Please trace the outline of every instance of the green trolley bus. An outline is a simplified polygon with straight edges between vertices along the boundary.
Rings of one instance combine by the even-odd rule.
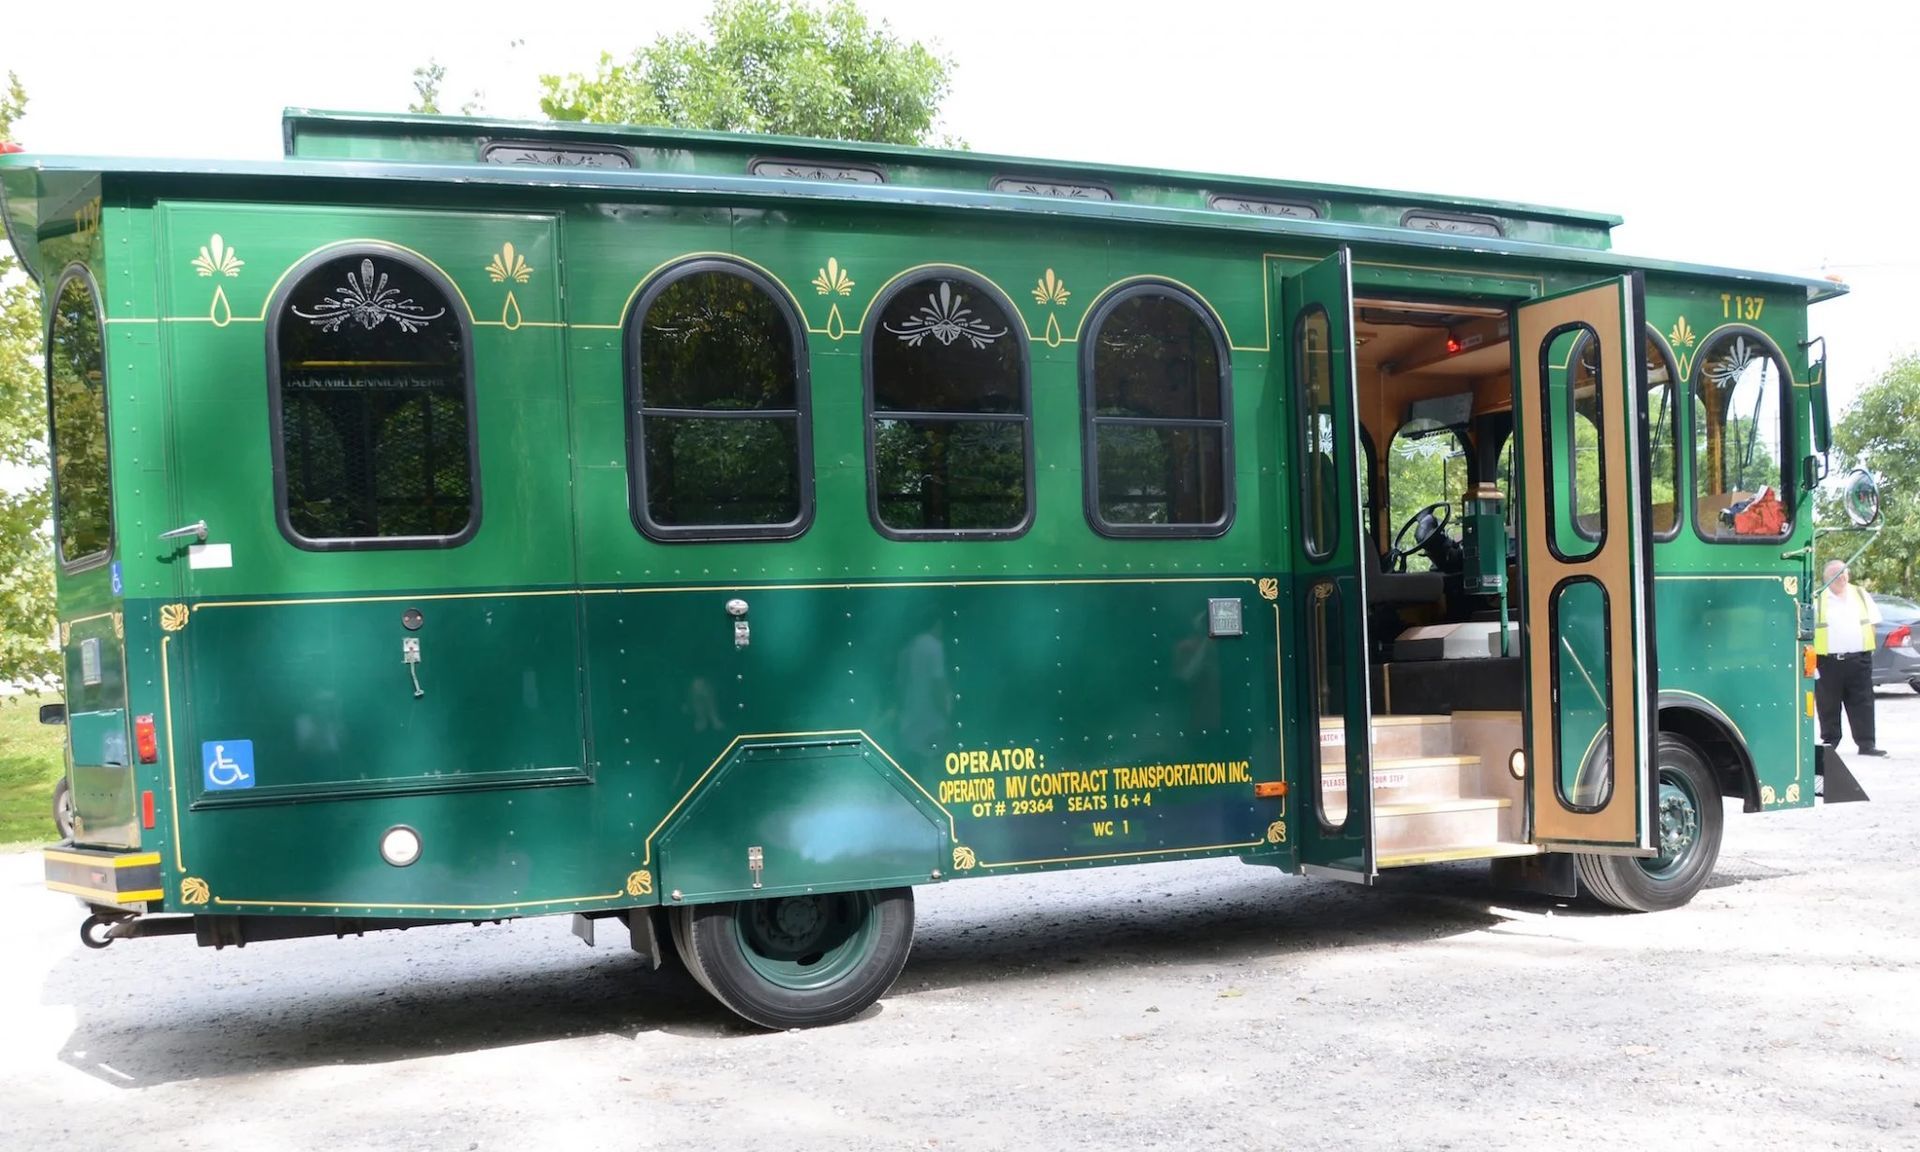
[[[1807,310],[1837,284],[1624,257],[1608,247],[1614,217],[1514,203],[801,139],[293,110],[279,162],[207,163],[0,155],[6,236],[45,296],[59,612],[74,835],[44,852],[48,887],[87,903],[86,942],[189,933],[205,946],[565,912],[582,933],[617,918],[656,964],[674,953],[726,1007],[765,1027],[829,1024],[873,1004],[907,960],[915,886],[1023,872],[1218,857],[1366,883],[1388,869],[1487,858],[1504,881],[1644,912],[1685,904],[1714,869],[1726,797],[1750,812],[1807,806],[1846,769],[1816,743],[1802,618],[1813,593],[1811,499],[1828,441],[1823,359],[1808,359]]]

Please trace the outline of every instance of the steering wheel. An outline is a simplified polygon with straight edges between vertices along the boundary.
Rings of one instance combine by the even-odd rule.
[[[1417,511],[1405,522],[1394,536],[1386,561],[1393,572],[1404,572],[1407,558],[1421,550],[1436,532],[1444,530],[1450,522],[1452,504],[1447,501],[1440,501],[1428,505]],[[1415,531],[1423,520],[1431,520],[1432,527],[1419,533],[1410,545],[1402,547],[1402,541],[1410,531]]]

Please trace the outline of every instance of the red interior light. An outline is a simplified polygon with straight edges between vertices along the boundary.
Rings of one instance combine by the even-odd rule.
[[[1458,338],[1449,335],[1446,342],[1446,349],[1449,355],[1456,354],[1461,351],[1462,345]]]
[[[140,763],[150,764],[157,762],[157,738],[153,714],[146,714],[135,717],[135,731],[137,755]]]

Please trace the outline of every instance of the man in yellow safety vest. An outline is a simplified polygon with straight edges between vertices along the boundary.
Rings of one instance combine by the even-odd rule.
[[[1880,612],[1867,592],[1851,585],[1845,562],[1836,559],[1825,565],[1825,585],[1816,597],[1816,623],[1814,639],[1818,675],[1816,691],[1821,743],[1837,748],[1840,738],[1843,703],[1848,726],[1862,756],[1883,756],[1887,753],[1876,746],[1872,669],[1873,651],[1877,642],[1874,625],[1881,621]]]

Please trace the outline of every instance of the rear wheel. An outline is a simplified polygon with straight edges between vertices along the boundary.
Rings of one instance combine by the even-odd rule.
[[[910,950],[913,927],[913,897],[909,887],[877,891],[782,897],[674,909],[674,944],[698,981],[729,1009],[758,1026],[779,1029],[833,1024],[854,1016],[878,1000],[898,977]]]
[[[61,840],[71,840],[73,835],[73,825],[74,809],[70,781],[64,774],[56,783],[52,800],[53,818],[57,834]]]
[[[1663,732],[1659,740],[1655,841],[1657,855],[1650,858],[1586,854],[1575,855],[1581,885],[1597,899],[1614,907],[1641,912],[1671,909],[1688,903],[1710,877],[1717,859],[1725,818],[1718,785],[1699,750],[1682,737]]]

